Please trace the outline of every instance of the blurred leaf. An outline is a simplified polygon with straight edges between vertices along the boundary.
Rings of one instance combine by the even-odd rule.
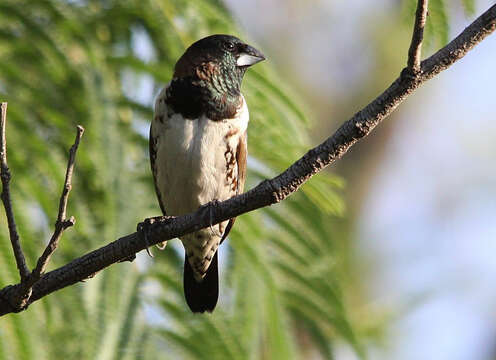
[[[450,29],[448,9],[444,0],[430,0],[428,4],[428,15],[424,33],[424,46],[427,48],[441,47],[447,44],[449,40],[449,33]],[[403,17],[405,25],[412,29],[415,19],[415,13],[417,4],[417,0],[405,0],[403,3]]]
[[[476,9],[475,6],[475,0],[461,0],[464,8],[465,14],[468,16],[474,16],[475,14]]]

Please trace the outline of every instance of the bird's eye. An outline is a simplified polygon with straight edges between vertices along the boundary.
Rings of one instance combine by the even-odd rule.
[[[228,42],[224,43],[224,46],[225,50],[230,51],[228,52],[233,52],[235,49],[235,45],[231,42]]]

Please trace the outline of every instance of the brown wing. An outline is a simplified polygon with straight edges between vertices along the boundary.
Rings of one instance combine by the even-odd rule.
[[[165,207],[161,200],[162,198],[159,190],[157,184],[155,164],[157,153],[156,147],[157,143],[156,137],[152,133],[152,126],[150,126],[149,143],[149,152],[150,162],[154,183],[154,185],[159,205],[162,211],[163,215],[166,215]],[[165,241],[155,246],[160,250],[164,250],[168,242]]]
[[[157,186],[157,180],[155,175],[156,173],[155,165],[156,155],[156,140],[152,133],[152,127],[150,127],[149,142],[149,152],[150,162],[154,183],[154,185],[158,201],[163,214],[163,215],[167,215],[166,214],[165,208],[161,200],[161,195],[159,190]]]
[[[247,158],[247,135],[246,131],[240,138],[236,151],[237,177],[235,184],[236,184],[236,196],[242,193],[244,188],[246,176]],[[222,238],[221,243],[225,240],[233,226],[236,218],[230,219]]]

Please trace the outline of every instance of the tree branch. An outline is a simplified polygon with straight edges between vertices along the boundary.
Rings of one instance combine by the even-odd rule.
[[[26,280],[30,273],[25,260],[20,243],[19,235],[17,231],[14,215],[12,208],[12,203],[10,193],[10,182],[11,176],[7,161],[7,149],[5,132],[7,117],[7,102],[2,102],[1,107],[0,134],[0,175],[2,183],[2,190],[1,197],[5,210],[8,224],[9,234],[18,270],[20,274],[21,282]]]
[[[27,272],[21,279],[19,286],[15,287],[8,300],[10,307],[19,311],[27,307],[32,295],[32,287],[38,281],[45,270],[51,256],[57,248],[58,244],[63,232],[69,227],[75,225],[75,220],[73,216],[66,220],[66,211],[69,195],[72,185],[72,177],[74,168],[76,153],[82,136],[84,132],[84,128],[78,125],[75,141],[70,150],[64,185],[59,204],[59,209],[54,232],[43,253],[38,260],[35,269],[30,273],[27,267],[20,247],[14,221],[13,214],[10,204],[10,199],[8,183],[10,176],[7,165],[6,160],[5,121],[4,111],[3,102],[2,107],[2,121],[0,125],[0,131],[2,135],[1,146],[2,151],[0,155],[2,164],[2,181],[4,181],[4,173],[9,174],[5,177],[7,186],[3,185],[6,196],[2,195],[6,209],[8,219],[12,219],[13,229],[22,260],[24,266]]]
[[[244,213],[282,201],[294,192],[311,177],[344,155],[351,146],[368,134],[404,100],[421,85],[463,57],[476,45],[496,29],[496,5],[493,5],[469,26],[456,38],[432,56],[420,63],[420,72],[413,77],[407,74],[412,69],[405,68],[401,74],[382,94],[347,121],[326,141],[309,151],[280,175],[272,179],[264,181],[248,192],[217,204],[212,204],[213,223],[218,223],[240,215]],[[138,252],[151,245],[208,227],[211,221],[209,208],[203,207],[193,213],[178,217],[164,217],[156,218],[138,227],[146,230],[130,234],[89,253],[57,269],[43,275],[33,287],[31,298],[23,309],[12,308],[9,301],[20,284],[8,286],[0,291],[0,315],[23,310],[31,303],[57,290],[91,277],[97,272],[114,263],[131,258]]]
[[[75,220],[72,216],[68,219],[66,219],[66,210],[70,191],[72,188],[72,177],[75,163],[76,153],[82,136],[84,132],[84,128],[78,124],[75,141],[70,150],[64,185],[59,204],[59,209],[54,232],[50,240],[43,253],[38,260],[36,268],[33,271],[30,277],[29,282],[31,286],[40,279],[40,275],[44,272],[52,254],[54,253],[58,246],[59,241],[64,231],[75,224]]]
[[[423,34],[426,21],[428,13],[428,0],[418,0],[413,33],[408,55],[407,67],[411,69],[414,74],[419,72],[420,70],[421,49],[423,38]]]

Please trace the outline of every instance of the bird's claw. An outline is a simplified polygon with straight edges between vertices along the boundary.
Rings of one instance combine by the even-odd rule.
[[[142,222],[138,224],[137,231],[143,235],[143,237],[145,244],[145,249],[148,255],[152,258],[154,257],[152,253],[150,252],[149,247],[150,246],[148,240],[149,235],[151,226],[155,221],[155,218],[147,218]]]
[[[167,242],[165,241],[161,243],[154,245],[160,250],[164,250],[166,248]]]

